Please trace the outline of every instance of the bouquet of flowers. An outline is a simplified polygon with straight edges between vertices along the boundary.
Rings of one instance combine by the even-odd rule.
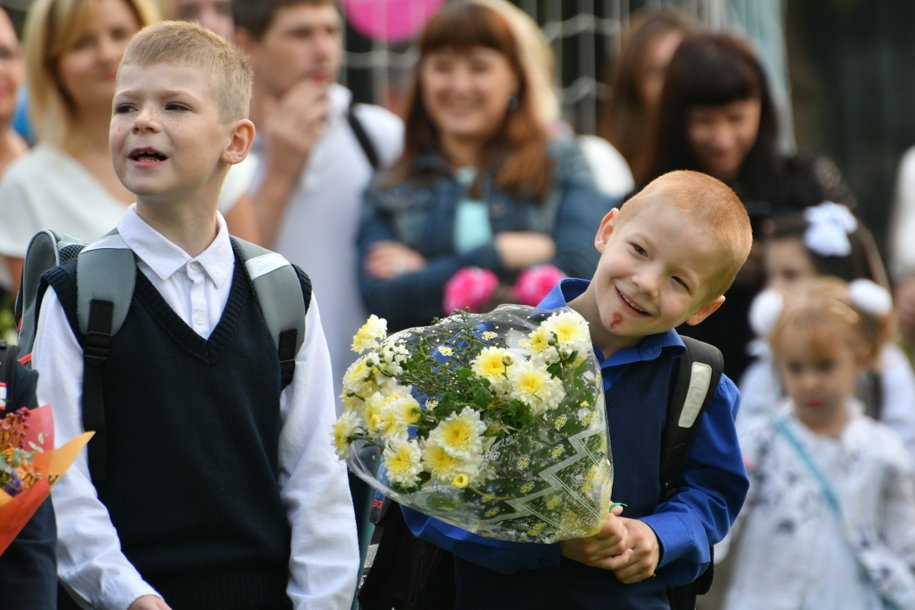
[[[83,433],[62,447],[54,449],[53,416],[50,407],[46,406],[35,409],[22,408],[8,413],[0,420],[0,554],[2,554],[50,493],[50,489],[67,469],[91,437],[93,432]]]
[[[334,427],[334,440],[337,452],[355,474],[395,501],[476,534],[510,541],[547,543],[594,534],[606,520],[613,480],[601,377],[585,320],[571,309],[544,311],[521,305],[504,305],[485,315],[459,312],[429,326],[409,329],[386,337],[386,322],[373,315],[354,337],[353,349],[361,355],[345,374],[342,412]],[[366,447],[376,447],[381,458],[381,469],[367,457]]]

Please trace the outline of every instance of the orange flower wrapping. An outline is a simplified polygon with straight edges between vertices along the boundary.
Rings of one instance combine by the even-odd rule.
[[[37,510],[50,493],[50,489],[69,467],[92,436],[92,432],[83,433],[61,447],[54,449],[54,435],[53,412],[48,405],[30,411],[23,409],[7,414],[0,422],[0,479],[3,483],[0,487],[0,554],[2,554]]]

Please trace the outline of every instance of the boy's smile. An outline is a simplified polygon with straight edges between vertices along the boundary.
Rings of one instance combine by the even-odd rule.
[[[110,130],[110,150],[116,173],[127,188],[137,196],[138,202],[176,199],[216,201],[224,172],[230,162],[224,155],[232,141],[233,127],[221,119],[218,104],[210,84],[210,76],[203,70],[184,66],[161,64],[143,66],[127,64],[122,67],[118,78]]]
[[[620,220],[618,210],[611,211],[603,220],[594,244],[603,255],[588,290],[572,303],[591,323],[592,338],[605,355],[622,348],[637,344],[644,336],[667,331],[685,322],[698,323],[718,307],[723,297],[709,301],[707,281],[719,272],[718,243],[705,231],[674,205],[660,206],[648,201],[636,214]],[[663,197],[662,193],[651,197]]]

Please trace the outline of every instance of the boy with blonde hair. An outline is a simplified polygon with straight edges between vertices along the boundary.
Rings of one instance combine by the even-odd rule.
[[[328,437],[334,413],[330,364],[319,315],[306,274],[295,268],[307,309],[304,341],[296,353],[292,378],[285,384],[276,347],[251,281],[262,273],[290,264],[273,252],[243,262],[239,241],[230,238],[216,206],[221,184],[229,167],[245,158],[255,131],[247,116],[252,78],[246,57],[230,43],[195,23],[167,22],[143,29],[131,42],[119,67],[110,132],[110,151],[118,177],[137,199],[113,233],[86,248],[129,248],[137,267],[135,290],[124,321],[113,337],[103,376],[106,439],[105,478],[95,476],[85,452],[53,492],[59,528],[59,575],[78,606],[138,610],[172,608],[349,608],[356,583],[358,556],[353,515],[344,468],[333,456]],[[80,332],[77,317],[76,264],[65,264],[49,272],[33,354],[33,366],[40,371],[39,399],[54,406],[59,438],[69,438],[81,430],[82,349],[93,338]]]
[[[592,280],[565,279],[540,304],[546,310],[569,305],[588,320],[595,352],[602,369],[614,466],[613,500],[626,504],[613,510],[601,531],[590,537],[546,545],[510,543],[481,538],[404,508],[412,532],[456,554],[457,609],[570,608],[633,610],[679,608],[679,598],[669,590],[694,582],[710,566],[710,547],[724,537],[742,505],[749,487],[734,426],[739,394],[733,382],[723,375],[694,426],[694,433],[682,477],[673,493],[665,493],[660,478],[662,442],[675,363],[686,351],[682,340],[674,329],[682,323],[698,324],[723,304],[724,293],[747,258],[752,241],[749,219],[740,199],[722,182],[698,172],[678,171],[661,176],[602,220],[594,241],[601,257]]]

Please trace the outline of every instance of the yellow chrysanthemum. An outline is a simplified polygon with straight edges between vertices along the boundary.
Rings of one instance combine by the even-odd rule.
[[[453,355],[453,349],[450,347],[442,346],[438,346],[437,350],[441,355],[449,357]]]
[[[554,426],[556,430],[561,430],[565,426],[567,422],[567,418],[566,414],[561,414],[554,422]]]
[[[549,498],[546,503],[546,506],[549,510],[553,510],[558,507],[561,501],[559,496],[554,495]]]
[[[366,350],[377,347],[385,338],[387,333],[387,321],[384,319],[372,314],[361,328],[357,332],[353,338],[351,349],[356,353],[360,353]]]
[[[486,341],[490,341],[498,337],[499,336],[495,333],[491,331],[486,331],[482,333],[482,338]]]
[[[556,459],[562,456],[565,452],[565,447],[560,445],[553,448],[550,453],[552,458]]]
[[[526,483],[525,483],[520,487],[520,491],[525,494],[526,494],[533,490],[534,488],[534,484],[529,482]]]
[[[459,473],[452,479],[451,484],[454,487],[459,488],[463,488],[467,487],[470,481],[469,476],[465,473]]]
[[[422,469],[422,453],[416,442],[402,438],[391,440],[383,452],[384,464],[387,470],[387,476],[390,481],[407,487],[411,487],[417,484],[419,475]]]

